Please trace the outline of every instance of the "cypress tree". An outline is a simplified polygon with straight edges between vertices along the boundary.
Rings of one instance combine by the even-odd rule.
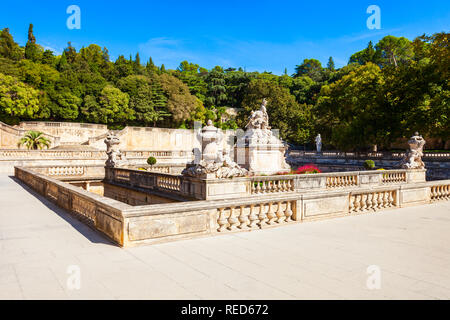
[[[333,59],[330,55],[327,65],[327,68],[331,71],[335,71],[335,64]]]
[[[39,58],[39,53],[38,48],[36,44],[36,40],[34,35],[33,32],[33,24],[30,23],[28,31],[28,39],[25,48],[25,58],[31,60],[35,62],[40,59]]]

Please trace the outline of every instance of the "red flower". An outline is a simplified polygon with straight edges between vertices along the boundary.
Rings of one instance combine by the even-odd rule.
[[[308,164],[301,167],[300,167],[296,170],[296,174],[306,174],[319,173],[323,172],[320,169],[313,164]]]

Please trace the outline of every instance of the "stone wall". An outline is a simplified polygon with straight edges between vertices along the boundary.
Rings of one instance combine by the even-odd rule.
[[[20,139],[24,136],[28,129],[12,127],[0,121],[0,149],[18,149],[18,143]],[[50,147],[57,147],[60,143],[60,137],[45,133],[44,136],[50,140]]]
[[[40,131],[53,136],[59,137],[61,145],[70,144],[81,144],[87,142],[90,137],[98,136],[107,132],[107,125],[85,123],[65,122],[53,122],[31,121],[25,121],[27,122],[22,122],[15,128],[27,131],[30,130]]]
[[[106,125],[84,123],[27,121],[13,127],[0,122],[0,149],[16,149],[18,141],[26,131],[33,130],[44,132],[52,141],[51,147],[62,145],[88,145],[100,150],[106,150],[106,146],[103,141],[106,137],[108,130]],[[194,130],[184,129],[174,129],[150,127],[130,127],[128,126],[121,130],[116,130],[116,134],[119,138],[121,142],[119,146],[120,150],[173,151],[190,151],[199,146]],[[234,130],[226,130],[223,142],[223,148],[230,151],[234,141]]]
[[[323,175],[317,180],[312,177],[305,177],[302,182],[287,183],[282,177],[256,177],[252,182],[251,194],[226,200],[218,200],[198,201],[145,205],[134,207],[118,201],[97,195],[26,168],[15,167],[15,176],[37,192],[103,233],[122,247],[176,240],[196,237],[270,228],[295,223],[338,217],[342,217],[428,203],[437,201],[450,199],[450,180],[424,182],[424,174],[423,170],[385,172],[380,175],[369,173],[340,173]],[[177,186],[173,183],[166,181],[167,191]],[[153,175],[147,174],[151,181]]]

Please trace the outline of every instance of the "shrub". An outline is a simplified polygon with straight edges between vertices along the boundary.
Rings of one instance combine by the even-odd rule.
[[[147,159],[147,162],[150,166],[154,166],[152,165],[156,164],[157,161],[155,157],[151,156]]]
[[[373,160],[366,160],[364,163],[364,168],[367,170],[371,170],[375,168],[375,164]]]
[[[322,171],[317,167],[313,164],[309,164],[298,168],[295,173],[298,174],[310,174],[321,173]]]

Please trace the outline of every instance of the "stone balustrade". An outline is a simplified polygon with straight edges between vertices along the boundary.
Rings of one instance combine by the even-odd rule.
[[[375,211],[387,208],[394,207],[398,206],[397,201],[398,199],[397,190],[373,190],[375,191],[358,193],[359,192],[351,193],[350,197],[349,212],[352,213],[358,213],[368,211]]]
[[[428,203],[439,200],[448,200],[450,196],[450,180],[424,182],[413,180],[421,176],[421,172],[406,171],[406,182],[383,184],[379,172],[375,176],[361,172],[357,177],[358,185],[346,188],[325,188],[308,190],[252,194],[249,187],[248,194],[228,199],[218,198],[212,200],[188,201],[159,204],[133,206],[94,194],[37,172],[35,168],[15,167],[15,176],[43,196],[72,213],[78,218],[105,234],[121,246],[130,246],[168,241],[208,235],[262,229],[292,223],[304,222],[378,211]],[[212,188],[219,192],[227,182],[231,183],[234,179],[208,181],[209,184],[198,185],[190,183],[186,184],[183,177],[128,169],[115,169],[110,171],[106,170],[106,175],[114,175],[115,181],[125,180],[129,188],[141,188],[154,185],[157,191],[164,190],[166,195],[176,192],[185,192],[184,188]],[[236,178],[238,183],[245,182],[248,186],[253,181],[264,181],[268,184],[272,177]],[[352,175],[337,175],[348,181]],[[158,179],[161,183],[158,188]]]
[[[85,178],[103,178],[105,174],[104,166],[74,166],[68,165],[66,166],[45,166],[33,167],[33,171],[53,177],[60,180],[66,180],[70,178],[78,178],[76,179]]]
[[[397,170],[361,171],[350,172],[267,176],[257,176],[228,179],[202,179],[172,174],[136,170],[129,168],[113,168],[109,170],[110,174],[106,174],[106,180],[112,183],[116,182],[132,186],[138,185],[144,188],[153,189],[169,190],[183,197],[204,200],[235,198],[244,196],[280,193],[305,192],[338,189],[383,186],[387,184],[404,184],[425,181],[425,170],[409,170],[403,169]]]
[[[436,184],[431,186],[430,189],[430,193],[431,201],[446,200],[450,200],[450,183],[445,183],[445,182],[441,184],[436,181]]]
[[[351,187],[358,186],[358,175],[353,173],[344,173],[340,175],[335,175],[327,176],[326,179],[326,188],[330,188]]]
[[[226,207],[222,207],[218,208],[217,229],[218,232],[242,230],[255,229],[261,229],[267,226],[272,226],[294,221],[292,219],[293,212],[292,208],[296,206],[296,201],[269,201],[265,202],[253,203],[249,205],[241,205]]]
[[[294,178],[282,176],[278,177],[263,177],[259,176],[251,179],[251,194],[262,194],[278,192],[289,192],[295,190],[294,182]]]
[[[407,171],[403,172],[390,172],[382,173],[382,182],[385,183],[394,183],[405,182],[407,181],[406,172]]]
[[[348,152],[330,151],[326,151],[319,153],[312,151],[291,150],[289,153],[289,157],[319,158],[336,158],[359,159],[397,159],[399,160],[403,158],[406,152]],[[450,160],[450,152],[424,152],[423,159],[431,159],[442,160],[446,161]]]
[[[31,150],[9,149],[0,149],[0,160],[30,159],[107,159],[106,155],[104,151],[65,150]],[[122,152],[126,158],[135,159],[135,158],[142,159],[146,159],[151,156],[157,158],[189,158],[193,152],[187,151],[134,151],[124,150]]]

